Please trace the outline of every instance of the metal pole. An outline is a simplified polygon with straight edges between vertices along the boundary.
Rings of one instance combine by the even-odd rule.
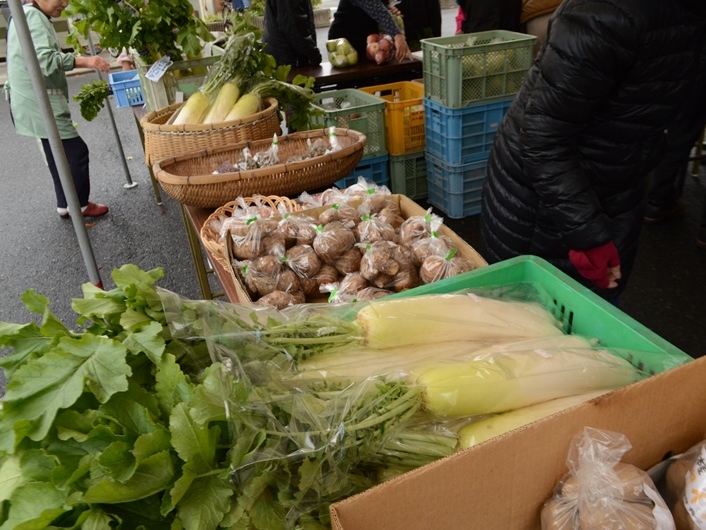
[[[102,283],[84,221],[78,197],[55,119],[51,107],[44,79],[35,53],[34,46],[20,0],[9,0],[12,20],[15,26],[28,72],[32,80],[37,100],[46,128],[48,140],[55,160],[61,183],[67,199],[68,206],[71,212],[71,218],[78,240],[88,274],[91,283],[102,288]]]
[[[124,188],[132,188],[137,186],[137,183],[133,182],[126,162],[126,158],[117,127],[111,105],[110,106],[109,101],[106,105],[108,110],[113,130],[119,150],[120,156],[127,182],[124,184]],[[92,55],[95,55],[95,50],[91,35],[91,29],[89,25],[88,38],[87,36],[90,51]],[[103,80],[101,72],[96,70],[99,79]]]

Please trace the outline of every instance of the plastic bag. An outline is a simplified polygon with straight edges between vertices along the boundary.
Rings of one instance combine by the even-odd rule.
[[[558,484],[553,495],[543,506],[541,516],[542,530],[625,530],[629,529],[662,530],[675,530],[675,525],[672,516],[649,475],[635,466],[621,462],[622,456],[633,447],[623,434],[587,427],[572,440],[567,461],[569,471]]]
[[[706,530],[706,439],[678,456],[672,458],[666,473],[664,481],[660,486],[660,491],[672,513],[678,530]]]
[[[357,209],[361,220],[354,229],[356,236],[358,242],[363,244],[374,243],[380,241],[389,241],[395,243],[397,242],[397,232],[393,226],[383,218],[378,217],[377,214],[371,213],[370,203],[364,201]]]

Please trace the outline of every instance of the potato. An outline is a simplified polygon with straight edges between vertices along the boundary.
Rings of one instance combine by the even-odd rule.
[[[322,265],[321,260],[314,250],[312,246],[306,245],[296,245],[286,251],[286,265],[295,272],[300,278],[312,278],[320,269]]]
[[[360,271],[360,266],[362,255],[356,247],[353,247],[334,259],[332,264],[339,273],[346,274]]]
[[[332,264],[334,260],[353,247],[356,243],[356,239],[352,230],[339,221],[332,221],[323,227],[317,234],[312,245],[316,253],[324,262]]]

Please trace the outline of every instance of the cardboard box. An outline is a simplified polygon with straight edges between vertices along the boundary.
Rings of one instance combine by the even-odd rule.
[[[623,433],[633,445],[622,460],[646,470],[671,454],[681,453],[704,438],[706,429],[706,357],[651,377],[455,454],[375,487],[355,496],[331,505],[332,528],[339,530],[419,530],[442,529],[487,530],[535,530],[540,528],[540,510],[556,484],[567,471],[566,460],[572,438],[586,426]]]
[[[478,267],[486,266],[487,262],[478,252],[446,225],[442,225],[439,232],[452,240],[458,249],[458,255],[463,256]],[[239,304],[252,304],[253,302],[243,284],[239,273],[235,271],[231,265],[233,260],[232,253],[233,238],[226,238],[226,244],[224,249],[225,257],[238,297]],[[426,210],[405,195],[391,194],[391,198],[396,201],[403,218],[407,219],[412,216],[425,215]],[[292,215],[307,216],[318,218],[319,214],[331,206],[325,206],[291,213]],[[323,293],[320,297],[306,299],[308,303],[327,302],[328,295]],[[355,206],[362,201],[358,200],[350,203]]]

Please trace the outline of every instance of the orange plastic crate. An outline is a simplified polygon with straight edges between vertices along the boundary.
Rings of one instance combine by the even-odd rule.
[[[389,155],[403,155],[424,150],[425,146],[425,128],[423,99],[424,95],[424,85],[411,81],[400,82],[359,88],[360,90],[385,100],[385,117],[387,146]]]

